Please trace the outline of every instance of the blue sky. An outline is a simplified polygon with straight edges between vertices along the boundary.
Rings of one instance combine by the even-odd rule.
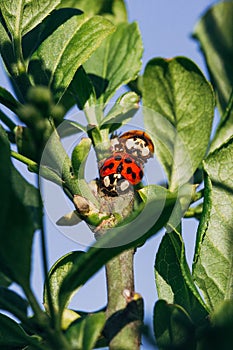
[[[126,0],[130,21],[138,21],[144,44],[143,69],[150,58],[161,56],[169,58],[179,55],[186,56],[192,59],[201,69],[206,74],[205,65],[197,44],[191,37],[193,29],[199,18],[210,5],[216,3],[216,1],[201,0],[196,1],[178,0]],[[151,323],[153,305],[157,297],[153,274],[153,268],[155,256],[162,233],[147,242],[143,247],[138,249],[135,258],[135,291],[141,293],[145,300],[145,318],[147,322]],[[93,311],[104,306],[106,302],[106,294],[104,274],[103,268],[96,276],[83,287],[74,299],[71,306],[76,309],[81,309],[87,311]],[[49,257],[50,265],[63,255],[72,250],[83,249],[83,247],[72,241],[59,232],[50,220],[46,218],[46,227],[48,234]],[[34,245],[34,253],[33,266],[34,272],[32,281],[38,298],[42,298],[42,277],[40,265],[39,235],[36,235]],[[187,252],[188,260],[191,261],[193,251],[195,234],[197,224],[194,220],[190,220],[184,223],[184,235],[187,248]],[[1,69],[0,73],[1,79],[1,85],[9,88],[6,78]],[[147,350],[153,349],[144,339],[142,349]],[[20,166],[20,169],[24,170],[24,166]],[[30,174],[30,181],[34,180]]]
[[[216,1],[204,0],[195,1],[175,0],[144,0],[143,5],[141,0],[127,0],[126,3],[128,8],[129,18],[130,21],[136,20],[139,24],[141,31],[144,44],[143,68],[150,58],[159,56],[168,58],[180,55],[184,55],[192,59],[202,68],[203,66],[203,61],[197,49],[196,43],[190,37],[194,27],[198,19],[210,5],[216,3]]]

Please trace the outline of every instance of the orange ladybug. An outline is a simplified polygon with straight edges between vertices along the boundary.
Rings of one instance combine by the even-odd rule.
[[[141,130],[131,130],[124,133],[117,138],[113,138],[111,142],[112,142],[112,147],[114,151],[121,152],[125,152],[132,155],[136,158],[139,158],[140,161],[146,162],[149,158],[153,157],[154,151],[154,145],[149,135],[145,132]]]

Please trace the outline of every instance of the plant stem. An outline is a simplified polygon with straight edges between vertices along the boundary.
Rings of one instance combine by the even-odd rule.
[[[16,159],[25,164],[29,167],[29,170],[34,172],[37,173],[39,172],[39,168],[37,163],[26,157],[14,151],[11,151],[11,156]]]
[[[114,258],[106,264],[106,272],[108,291],[108,304],[107,315],[108,317],[118,310],[124,308],[126,305],[126,301],[123,295],[123,291],[126,289],[134,292],[134,287],[133,264],[133,249],[125,252]]]
[[[56,328],[56,320],[55,309],[53,303],[50,286],[48,276],[48,261],[46,245],[45,233],[44,229],[43,214],[43,205],[41,197],[40,192],[38,192],[38,199],[40,204],[41,212],[40,219],[41,239],[41,246],[42,256],[43,268],[44,278],[47,294],[48,306],[51,319],[53,328]],[[37,176],[37,182],[38,188],[40,187],[39,176]]]
[[[40,349],[70,350],[70,345],[63,334],[56,321],[56,316],[53,308],[53,304],[51,302],[50,308],[49,306],[51,319],[47,315],[45,312],[43,312],[34,295],[30,288],[24,287],[24,291],[26,296],[35,315],[37,327],[39,326],[42,331],[42,337],[48,344],[48,346],[44,346],[42,347],[39,343],[37,347],[33,343],[33,347]],[[45,241],[43,238],[41,243],[44,248],[42,246],[43,263],[44,271],[45,273],[45,267],[47,267],[47,258]],[[51,299],[51,293],[48,285],[47,288],[47,293],[48,291]],[[48,281],[47,277],[47,273],[46,271],[45,284],[47,280]],[[51,324],[50,319],[55,325]],[[31,326],[29,323],[28,327],[31,328]],[[48,298],[48,305],[49,303],[49,296]],[[52,313],[54,315],[52,318]],[[45,247],[45,252],[44,250]]]
[[[117,312],[118,314],[127,308],[128,302],[124,294],[126,292],[133,296],[134,292],[134,283],[133,262],[134,250],[132,249],[122,253],[118,256],[114,258],[106,264],[107,287],[108,293],[108,304],[106,313],[107,315],[107,319],[114,315],[117,317]],[[140,348],[140,339],[141,341],[140,330],[141,316],[139,313],[138,319],[128,323],[110,340],[109,349],[112,350],[136,350]],[[114,333],[114,330],[109,330],[113,333]],[[124,316],[127,318],[127,315]]]
[[[60,328],[60,324],[59,319],[56,314],[55,308],[53,302],[51,290],[49,281],[48,276],[48,260],[45,234],[43,218],[43,206],[42,199],[40,193],[38,195],[41,211],[40,219],[41,237],[41,245],[42,255],[43,269],[45,285],[46,286],[47,298],[49,313],[51,320],[51,327],[48,323],[48,328],[44,330],[46,335],[46,339],[51,346],[51,349],[64,350],[70,350],[70,345],[63,334]],[[39,177],[37,175],[38,189],[40,185],[39,181]]]
[[[43,313],[43,312],[35,296],[30,287],[24,286],[23,285],[23,290],[26,296],[33,311],[36,317],[39,319]]]
[[[104,335],[109,345],[109,350],[139,350],[141,335],[140,328],[142,321],[142,308],[139,307],[142,305],[142,298],[138,304],[134,298],[136,294],[134,291],[134,273],[133,264],[134,250],[130,249],[123,252],[117,256],[113,253],[115,257],[106,264],[107,289],[108,295],[108,303],[106,312],[107,320],[104,330]],[[135,195],[134,191],[129,191],[126,195],[122,196],[110,197],[107,196],[101,197],[101,209],[109,213],[116,213],[123,219],[128,217],[133,210],[134,206]],[[107,230],[112,223],[113,222],[107,220],[98,232],[99,236],[107,234]],[[108,249],[119,249],[110,246]]]

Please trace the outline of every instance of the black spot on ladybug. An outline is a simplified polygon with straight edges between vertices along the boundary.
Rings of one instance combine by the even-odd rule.
[[[143,171],[141,170],[140,169],[139,176],[142,180],[143,175]]]
[[[125,162],[128,164],[132,163],[132,159],[130,158],[125,158]]]
[[[114,167],[114,163],[110,163],[110,164],[103,167],[103,172],[107,170],[107,169],[111,169],[110,170]]]
[[[117,161],[119,161],[123,158],[119,155],[118,155],[113,158]]]
[[[136,179],[136,173],[134,172],[132,172],[132,178],[135,179]]]
[[[147,137],[144,131],[141,136],[140,134],[140,138],[139,136],[135,136],[135,139],[139,138],[143,140],[147,146],[148,144],[148,142]]]
[[[121,162],[118,166],[116,171],[118,172],[116,173],[121,173],[123,169],[123,165]]]
[[[126,171],[128,173],[126,174],[131,174],[132,172],[132,168],[130,167],[128,167]]]

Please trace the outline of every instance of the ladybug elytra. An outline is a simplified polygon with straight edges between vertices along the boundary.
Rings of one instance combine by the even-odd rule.
[[[154,149],[153,143],[149,135],[143,131],[137,130],[132,130],[124,133],[118,137],[114,137],[111,141],[111,147],[114,154],[105,160],[99,170],[100,174],[100,181],[103,192],[111,196],[115,196],[124,193],[129,190],[129,188],[138,184],[142,180],[144,172],[143,171],[143,167],[149,158],[153,157]]]
[[[146,162],[149,158],[153,157],[154,150],[154,146],[152,141],[150,137],[146,132],[139,130],[133,130],[123,133],[118,139],[114,138],[112,140],[112,146],[114,150],[126,152],[133,155],[133,156],[138,157],[141,161]]]
[[[141,180],[143,176],[143,172],[142,168],[136,161],[133,157],[128,154],[124,153],[115,153],[114,155],[106,159],[104,163],[100,169],[100,175],[102,178],[109,175],[115,174],[119,174],[124,178],[128,180],[132,185],[134,185],[138,184]]]

